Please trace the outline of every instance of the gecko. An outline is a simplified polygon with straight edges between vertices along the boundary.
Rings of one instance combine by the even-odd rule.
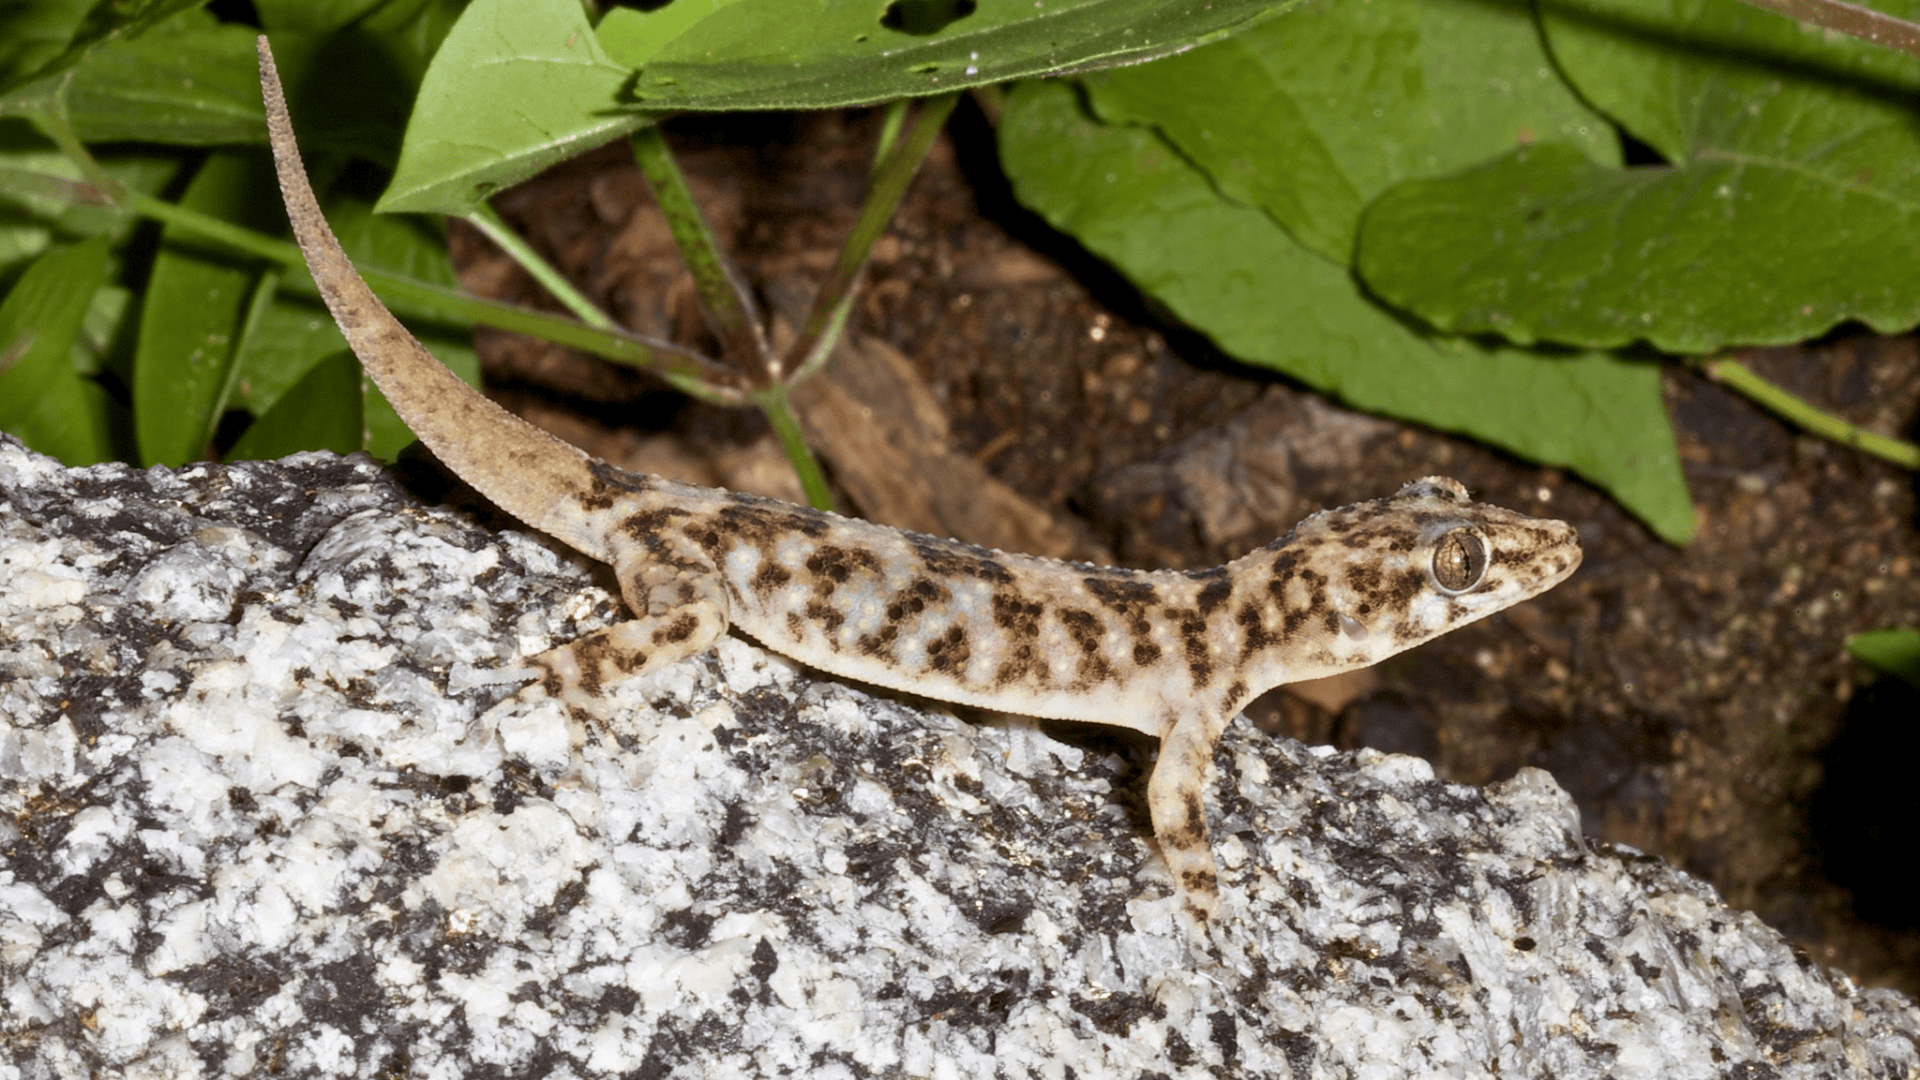
[[[512,415],[445,369],[388,311],[356,272],[322,215],[302,164],[267,39],[258,42],[266,117],[282,192],[295,236],[325,303],[364,368],[417,437],[455,474],[514,518],[613,568],[630,617],[531,658],[527,699],[590,700],[610,684],[697,655],[730,629],[819,672],[944,702],[1039,718],[1088,722],[1139,731],[1160,741],[1146,792],[1152,828],[1189,926],[1204,940],[1220,909],[1219,879],[1205,822],[1213,750],[1231,719],[1253,698],[1276,686],[1361,668],[1542,593],[1570,576],[1582,559],[1577,532],[1567,524],[1472,501],[1463,485],[1442,476],[1415,480],[1388,497],[1316,513],[1270,544],[1222,566],[1192,571],[1140,571],[1007,553],[766,499],[620,470]]]

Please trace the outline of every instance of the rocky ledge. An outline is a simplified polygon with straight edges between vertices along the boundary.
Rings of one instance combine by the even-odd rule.
[[[620,606],[593,571],[540,540],[418,505],[370,461],[319,454],[229,466],[64,469],[0,435],[0,1078],[86,1076],[763,1077],[1237,1077],[1875,1078],[1920,1076],[1920,1010],[1896,992],[1858,989],[1689,876],[1639,852],[1584,843],[1570,799],[1532,769],[1486,791],[1439,782],[1417,758],[1326,752],[1233,726],[1218,755],[1212,826],[1224,874],[1224,923],[1214,950],[1191,952],[1177,928],[1143,806],[1145,747],[1101,735],[982,720],[816,677],[741,640],[613,691],[589,723],[508,704],[517,659],[617,618]]]

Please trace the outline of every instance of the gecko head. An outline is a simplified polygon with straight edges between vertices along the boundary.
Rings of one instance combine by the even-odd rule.
[[[1393,496],[1314,515],[1269,549],[1273,576],[1269,586],[1287,630],[1278,636],[1291,678],[1305,678],[1363,667],[1539,594],[1569,577],[1582,558],[1577,532],[1564,522],[1537,518],[1470,500],[1463,485],[1444,477],[1428,477],[1406,485]]]

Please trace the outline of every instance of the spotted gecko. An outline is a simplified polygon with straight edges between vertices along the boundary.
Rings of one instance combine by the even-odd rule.
[[[512,516],[613,567],[632,617],[532,658],[536,679],[520,694],[578,703],[618,681],[702,652],[730,628],[821,672],[938,700],[1034,717],[1112,724],[1160,739],[1160,751],[1147,788],[1153,830],[1191,925],[1204,935],[1219,909],[1218,881],[1205,818],[1205,796],[1214,749],[1228,721],[1254,697],[1278,685],[1361,668],[1541,593],[1568,577],[1582,560],[1576,532],[1568,525],[1473,502],[1459,483],[1439,476],[1418,480],[1383,498],[1315,514],[1269,545],[1220,567],[1195,571],[1138,571],[1005,553],[778,502],[619,470],[519,419],[470,388],[425,351],[364,284],[323,219],[301,162],[265,36],[258,42],[266,115],[284,198],[296,237],[326,304],[367,371],[414,432],[448,468]]]

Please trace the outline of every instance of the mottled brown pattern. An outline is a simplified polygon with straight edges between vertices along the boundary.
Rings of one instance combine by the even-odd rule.
[[[995,557],[997,553],[949,540],[939,540],[914,534],[905,534],[925,570],[934,576],[950,579],[975,579],[999,586],[1011,585],[1015,579],[1005,565]]]

